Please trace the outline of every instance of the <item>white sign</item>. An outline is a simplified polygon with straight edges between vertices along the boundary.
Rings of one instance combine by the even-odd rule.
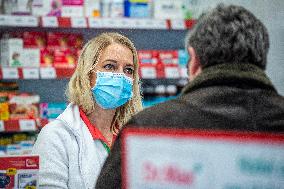
[[[186,28],[185,21],[181,19],[175,19],[171,20],[171,28],[175,30],[185,30]]]
[[[157,76],[156,69],[153,67],[148,67],[144,66],[146,67],[141,67],[141,77],[145,79],[153,79],[157,78]]]
[[[9,22],[8,25],[15,26],[19,26],[34,27],[38,26],[38,21],[37,17],[31,16],[9,16],[8,19]]]
[[[6,15],[0,15],[0,25],[3,26],[8,25],[8,16]]]
[[[91,28],[103,28],[103,20],[98,18],[88,18],[89,26]]]
[[[123,181],[126,189],[154,188],[161,189],[210,189],[230,189],[234,188],[246,189],[261,188],[284,189],[284,134],[280,137],[270,138],[265,135],[261,137],[250,137],[250,135],[233,135],[229,137],[226,133],[219,137],[213,132],[208,132],[200,135],[195,132],[187,134],[183,132],[180,133],[168,131],[164,131],[160,129],[152,134],[148,131],[141,131],[141,129],[132,133],[124,130],[123,139],[123,150],[122,154],[125,154],[122,161],[123,169]]]
[[[2,71],[3,75],[3,79],[19,79],[19,77],[18,68],[4,68],[3,66]]]
[[[46,17],[42,17],[42,26],[45,27],[58,27],[58,21],[57,17],[53,17],[50,16]]]
[[[39,79],[39,69],[37,68],[23,68],[23,75],[24,79]]]
[[[21,119],[23,120],[19,120],[20,131],[35,131],[36,129],[36,125],[35,120],[29,120]]]
[[[175,79],[180,77],[179,68],[177,67],[165,67],[165,77],[168,78],[175,78]]]
[[[168,29],[167,26],[166,20],[159,20],[156,19],[151,21],[152,22],[150,26],[151,26],[150,30],[152,28],[153,29]]]
[[[40,74],[42,79],[54,79],[58,76],[56,76],[56,72],[55,68],[51,67],[48,67],[44,68],[40,68]]]
[[[87,20],[83,17],[72,17],[71,20],[71,27],[78,28],[87,28]]]
[[[4,122],[5,121],[0,120],[0,132],[4,132],[5,131]]]

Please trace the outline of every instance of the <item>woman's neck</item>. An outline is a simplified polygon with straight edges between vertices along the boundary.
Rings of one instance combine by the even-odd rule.
[[[103,109],[97,105],[95,105],[95,109],[91,114],[87,115],[88,118],[93,125],[95,125],[107,140],[109,143],[110,144],[111,144],[113,135],[111,131],[110,130],[113,119],[115,115],[116,110],[114,109],[109,109],[111,110],[105,109]]]

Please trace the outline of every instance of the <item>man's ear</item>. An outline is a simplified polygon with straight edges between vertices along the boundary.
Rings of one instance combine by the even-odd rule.
[[[188,65],[188,70],[189,80],[192,81],[197,75],[201,73],[202,70],[200,62],[198,57],[194,49],[195,48],[189,47],[188,46],[188,50],[187,48],[190,58]]]

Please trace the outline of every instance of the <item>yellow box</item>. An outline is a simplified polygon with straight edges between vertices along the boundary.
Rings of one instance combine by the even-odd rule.
[[[4,120],[5,121],[9,119],[9,107],[8,102],[4,102],[0,103],[0,120]]]

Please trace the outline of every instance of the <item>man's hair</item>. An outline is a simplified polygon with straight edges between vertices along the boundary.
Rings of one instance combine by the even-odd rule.
[[[192,31],[189,32],[186,43],[187,47],[190,46],[194,48],[201,64],[202,68],[213,65],[226,63],[231,64],[248,63],[256,65],[264,70],[266,66],[267,55],[269,47],[269,38],[267,30],[263,23],[250,12],[241,6],[233,6],[235,5],[226,6],[220,3],[216,8],[200,16]]]

